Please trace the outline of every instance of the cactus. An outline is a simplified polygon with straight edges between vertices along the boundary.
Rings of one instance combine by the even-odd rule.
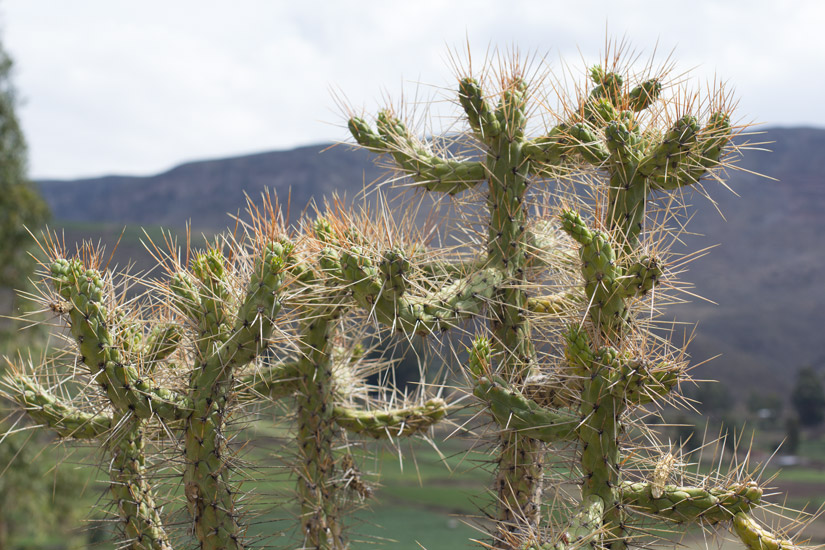
[[[657,199],[678,203],[684,190],[709,177],[720,178],[735,131],[722,94],[709,100],[710,111],[701,123],[701,115],[680,113],[679,98],[664,99],[662,77],[647,78],[631,89],[630,75],[595,67],[589,72],[594,85],[575,106],[556,116],[561,122],[537,137],[525,136],[531,93],[523,68],[516,64],[489,79],[502,84],[491,94],[472,76],[459,78],[458,99],[470,131],[461,137],[477,155],[455,159],[447,147],[440,158],[429,144],[411,136],[405,124],[388,111],[379,112],[374,131],[363,118],[352,117],[348,127],[358,145],[390,157],[398,173],[426,192],[441,192],[470,203],[477,188],[486,188],[485,245],[462,284],[482,283],[471,296],[485,303],[464,310],[487,323],[487,331],[467,350],[471,390],[498,429],[497,475],[494,484],[497,523],[490,547],[512,549],[566,548],[587,545],[616,549],[649,542],[636,526],[652,517],[662,522],[728,524],[750,548],[761,541],[770,546],[790,545],[756,525],[749,513],[762,502],[762,488],[748,481],[696,481],[696,485],[672,486],[649,466],[667,458],[634,446],[626,435],[631,425],[650,433],[650,428],[636,421],[644,407],[673,400],[687,375],[683,353],[667,344],[650,347],[645,316],[650,316],[651,295],[663,292],[676,276],[667,272],[668,255],[663,244],[661,224],[671,211],[657,212]],[[559,454],[572,447],[576,466],[558,482],[579,481],[582,492],[564,524],[546,526],[541,515],[544,453]],[[557,217],[536,222],[528,217],[530,203],[554,204]],[[537,353],[537,344],[554,344],[565,350],[563,361]],[[571,239],[542,239],[554,224]],[[574,179],[574,185],[552,187],[547,178]],[[564,290],[542,295],[533,293],[549,283]],[[388,321],[384,313],[376,319],[398,325],[398,315]],[[590,175],[581,181],[579,174],[589,164]],[[455,329],[458,320],[435,328]]]
[[[796,546],[757,523],[752,513],[763,504],[763,488],[744,474],[691,479],[673,453],[636,444],[631,433],[658,440],[643,418],[656,406],[676,401],[688,367],[683,351],[650,333],[648,319],[677,276],[669,270],[660,202],[678,203],[681,193],[710,177],[720,177],[737,131],[722,98],[710,98],[710,113],[684,113],[678,99],[665,98],[663,77],[641,78],[596,66],[589,71],[593,87],[555,117],[559,124],[529,137],[530,119],[540,88],[527,80],[528,68],[504,62],[500,74],[460,77],[457,100],[469,131],[459,139],[477,153],[465,158],[417,138],[391,110],[380,111],[374,123],[352,116],[347,125],[357,144],[388,159],[419,191],[450,197],[466,220],[458,248],[448,252],[428,248],[426,239],[391,216],[358,215],[333,206],[287,230],[281,225],[277,203],[252,204],[243,237],[225,236],[181,266],[176,251],[162,258],[170,280],[152,282],[137,300],[119,298],[111,274],[97,266],[98,252],[86,248],[73,258],[48,239],[43,296],[68,323],[72,346],[86,369],[74,375],[72,390],[63,392],[53,363],[10,370],[3,390],[35,421],[66,439],[98,440],[110,456],[111,493],[123,528],[124,547],[172,549],[152,477],[154,440],[164,440],[183,454],[179,475],[194,538],[203,549],[237,549],[246,547],[229,422],[240,406],[255,409],[277,402],[287,402],[294,422],[294,460],[289,465],[295,479],[298,520],[296,543],[301,548],[340,550],[350,548],[346,531],[351,489],[369,495],[348,445],[357,438],[394,440],[423,433],[449,415],[449,401],[424,390],[413,399],[401,400],[391,387],[367,388],[360,371],[370,361],[359,351],[361,330],[430,337],[454,346],[454,335],[474,333],[465,364],[450,379],[468,381],[457,393],[469,395],[488,419],[496,445],[493,524],[486,547],[507,550],[567,550],[587,545],[615,550],[656,543],[656,533],[685,523],[729,527],[749,549]],[[567,471],[547,467],[547,457],[566,458]],[[578,485],[576,498],[564,500],[560,486]]]

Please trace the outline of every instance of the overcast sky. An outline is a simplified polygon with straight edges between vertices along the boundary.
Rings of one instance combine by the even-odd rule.
[[[680,68],[693,68],[697,83],[718,74],[736,88],[742,116],[771,125],[825,125],[825,39],[825,1],[780,2],[773,0],[677,1],[435,1],[279,1],[143,0],[136,2],[101,0],[1,0],[2,40],[17,62],[16,83],[24,99],[21,116],[30,146],[30,171],[33,178],[156,173],[184,161],[278,149],[346,138],[344,119],[329,90],[341,90],[351,104],[371,112],[383,104],[384,95],[410,97],[419,81],[424,96],[437,92],[437,86],[453,87],[454,77],[446,58],[450,48],[461,49],[469,37],[475,61],[481,59],[488,45],[517,46],[521,51],[545,53],[552,68],[559,68],[561,58],[577,67],[597,61],[604,46],[606,25],[611,36],[627,37],[636,49],[651,53],[656,45],[665,55],[673,49]]]

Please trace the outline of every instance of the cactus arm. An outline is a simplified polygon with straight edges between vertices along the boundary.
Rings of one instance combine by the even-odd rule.
[[[270,366],[262,372],[243,376],[241,380],[243,391],[256,396],[264,396],[272,400],[277,400],[288,396],[295,392],[297,388],[296,383],[300,376],[299,361],[287,361]]]
[[[704,489],[697,487],[688,487],[669,485],[657,489],[652,483],[642,482],[631,483],[626,482],[621,484],[621,499],[623,504],[632,508],[635,512],[678,522],[702,522],[712,524],[732,520],[737,513],[747,512],[761,503],[762,490],[753,483],[743,483],[721,488]]]
[[[678,382],[680,370],[677,366],[664,363],[652,369],[643,361],[631,361],[622,365],[613,374],[611,391],[615,396],[623,398],[627,404],[643,405],[665,397],[671,392]]]
[[[173,275],[169,287],[174,297],[174,303],[185,317],[189,319],[198,336],[196,341],[198,357],[202,360],[208,357],[217,349],[224,344],[229,337],[229,322],[226,307],[230,293],[225,278],[225,259],[219,249],[212,249],[197,255],[191,266],[191,273],[179,272]]]
[[[662,178],[671,172],[675,172],[697,142],[698,123],[694,116],[686,115],[678,120],[666,133],[662,139],[640,162],[637,169],[640,174],[647,178]]]
[[[590,317],[597,326],[609,333],[615,333],[624,327],[628,314],[627,299],[648,292],[657,284],[662,274],[662,270],[658,260],[653,257],[645,256],[627,268],[617,264],[616,254],[606,234],[600,231],[590,231],[578,213],[568,209],[562,215],[562,228],[573,238],[582,245],[579,251],[581,263],[581,272],[584,279],[584,289],[589,308]]]
[[[416,182],[429,191],[443,192],[452,195],[473,187],[485,179],[486,175],[483,163],[477,161],[445,159],[431,153],[414,140],[403,123],[386,111],[382,111],[378,118],[378,133],[374,132],[364,120],[352,117],[349,122],[349,130],[358,143],[377,152],[385,152],[391,154],[398,167],[406,173]]]
[[[570,441],[575,439],[575,431],[580,421],[579,416],[563,409],[557,410],[546,409],[509,387],[505,381],[496,376],[478,378],[473,394],[486,404],[497,424],[503,429],[516,432],[523,436],[549,443],[560,441]]]
[[[632,89],[627,95],[623,102],[629,110],[636,112],[640,112],[646,109],[654,103],[659,97],[663,86],[659,80],[654,78],[643,82]]]
[[[206,338],[213,344],[223,341],[211,354],[196,365],[190,378],[190,396],[194,410],[187,420],[184,437],[185,466],[184,473],[185,493],[194,522],[194,532],[203,550],[234,549],[242,548],[242,527],[239,523],[235,503],[237,496],[230,480],[230,467],[224,434],[226,408],[233,397],[236,372],[243,366],[253,361],[267,345],[274,328],[273,322],[281,308],[280,296],[292,250],[290,243],[270,242],[259,253],[247,284],[246,291],[235,316],[235,321],[226,338],[222,336],[229,321],[222,321],[218,315],[211,321],[211,335]],[[205,348],[199,344],[199,352]]]
[[[684,153],[676,169],[656,172],[651,175],[651,185],[653,189],[670,190],[695,184],[709,171],[720,164],[724,148],[731,141],[732,126],[728,115],[721,112],[712,114],[707,125],[698,133],[690,150]]]
[[[141,360],[146,372],[151,373],[159,363],[165,360],[177,350],[180,344],[182,336],[180,328],[176,325],[171,324],[154,326],[144,344]]]
[[[524,154],[537,164],[535,168],[537,175],[542,175],[548,166],[557,166],[564,163],[567,157],[579,157],[589,164],[598,166],[604,163],[609,157],[609,152],[590,126],[584,123],[576,123],[569,125],[563,124],[555,127],[545,136],[528,140],[524,143]]]
[[[621,293],[627,298],[645,294],[654,288],[661,278],[663,271],[657,258],[649,256],[644,256],[636,262],[629,266],[619,282]]]
[[[434,398],[429,400],[422,405],[391,409],[368,411],[337,405],[334,408],[335,423],[352,433],[364,434],[376,439],[402,437],[406,437],[424,432],[446,415],[448,407],[444,399]]]
[[[596,495],[590,495],[583,499],[575,514],[571,519],[558,544],[552,547],[553,550],[564,550],[568,548],[582,548],[584,543],[590,541],[591,546],[597,547],[593,539],[598,538],[601,530],[605,507],[604,501]]]
[[[624,324],[627,314],[626,295],[621,291],[622,269],[616,263],[616,256],[606,234],[599,231],[590,231],[577,213],[568,209],[562,215],[562,227],[569,235],[582,245],[579,251],[581,262],[581,270],[584,280],[584,288],[591,318],[596,325],[610,331],[618,329]]]
[[[356,303],[372,313],[378,321],[406,332],[427,335],[447,329],[474,315],[478,314],[492,296],[495,288],[503,279],[502,273],[495,269],[484,269],[456,281],[442,289],[425,296],[406,296],[403,262],[396,254],[388,255],[380,268],[375,267],[370,259],[360,254],[360,249],[354,247],[341,253],[339,275],[349,287]]]
[[[7,373],[4,378],[5,395],[17,403],[35,421],[46,426],[61,437],[79,439],[93,439],[107,433],[112,429],[113,423],[112,418],[104,413],[93,414],[83,411],[56,397],[44,387],[31,378],[20,373]]]
[[[792,540],[784,539],[769,531],[763,528],[752,518],[746,512],[742,511],[735,514],[733,518],[732,526],[733,530],[749,550],[796,550],[804,547],[797,544]]]
[[[555,315],[553,316],[559,316],[570,309],[571,304],[581,302],[580,298],[569,292],[561,292],[556,294],[536,297],[532,297],[528,298],[527,309],[534,313]]]
[[[146,421],[135,417],[121,421],[116,440],[112,442],[112,461],[110,467],[110,492],[117,506],[120,526],[123,530],[128,546],[120,546],[132,550],[173,550],[163,526],[162,519],[156,506],[152,489],[145,477],[146,471],[143,436]]]
[[[491,335],[489,363],[496,359],[495,372],[510,385],[520,388],[537,370],[536,353],[532,340],[529,315],[524,315],[529,299],[524,287],[528,265],[529,243],[527,239],[528,215],[525,206],[526,191],[533,164],[530,157],[525,154],[526,86],[516,78],[507,84],[496,112],[503,126],[502,133],[488,144],[485,162],[489,175],[489,191],[486,204],[489,217],[486,247],[488,265],[506,275],[505,284],[497,285],[488,309],[488,324]],[[512,430],[503,430],[499,437],[499,456],[495,481],[498,503],[496,518],[505,540],[516,531],[535,529],[540,521],[543,443]]]
[[[120,410],[132,410],[138,417],[147,418],[155,414],[166,420],[176,420],[185,417],[192,409],[191,401],[175,392],[154,386],[142,378],[134,367],[125,362],[119,349],[114,346],[107,323],[106,308],[103,304],[103,281],[98,270],[84,268],[80,260],[70,260],[58,259],[51,263],[52,280],[55,288],[62,298],[73,305],[68,312],[71,332],[78,346],[82,361],[88,368],[94,379],[104,390],[115,407]]]
[[[475,79],[469,77],[459,80],[459,102],[466,114],[470,126],[481,141],[491,140],[499,136],[502,131],[502,126],[489,102],[484,97],[481,87]]]

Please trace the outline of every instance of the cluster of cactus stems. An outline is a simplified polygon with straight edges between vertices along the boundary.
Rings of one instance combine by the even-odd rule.
[[[178,472],[190,519],[187,535],[205,550],[247,547],[230,421],[237,408],[289,399],[295,426],[293,473],[298,497],[298,533],[289,547],[334,550],[349,548],[344,517],[354,488],[365,497],[348,441],[359,437],[391,439],[425,433],[451,413],[447,402],[427,391],[401,403],[378,401],[358,373],[364,354],[346,326],[357,317],[371,327],[443,340],[472,331],[475,335],[464,367],[450,379],[471,381],[458,391],[475,396],[475,404],[491,419],[495,440],[494,504],[486,547],[513,550],[565,550],[582,546],[620,550],[630,545],[649,545],[649,523],[727,525],[752,550],[786,549],[798,545],[762,527],[751,514],[762,502],[763,488],[746,476],[701,480],[694,485],[671,484],[679,466],[669,452],[636,446],[633,430],[655,437],[642,420],[651,408],[673,401],[686,377],[684,356],[649,332],[655,294],[671,286],[656,205],[680,200],[680,193],[719,173],[736,131],[723,100],[711,100],[703,115],[674,113],[692,102],[663,97],[663,75],[634,82],[619,70],[591,69],[591,84],[551,128],[529,137],[530,108],[544,108],[517,63],[499,75],[496,91],[469,75],[458,79],[458,100],[470,129],[461,139],[476,151],[464,159],[419,139],[389,109],[378,114],[375,126],[355,116],[347,124],[357,144],[390,159],[393,167],[422,191],[466,202],[484,195],[482,231],[452,257],[424,249],[421,238],[392,229],[387,221],[360,219],[333,209],[285,230],[272,204],[252,209],[244,238],[227,237],[197,254],[187,266],[167,256],[168,281],[151,281],[145,297],[126,300],[115,289],[112,273],[100,269],[94,253],[68,257],[59,245],[47,246],[43,295],[65,321],[77,364],[75,392],[59,392],[40,367],[13,366],[5,377],[5,392],[36,422],[66,439],[96,440],[108,455],[111,495],[128,549],[171,549],[175,542],[164,525],[168,514],[159,503],[147,450],[168,439],[183,459]],[[544,491],[577,486],[572,502],[552,510]],[[572,455],[563,483],[552,483],[547,461]],[[548,215],[534,215],[538,195]],[[574,182],[564,194],[554,179]]]

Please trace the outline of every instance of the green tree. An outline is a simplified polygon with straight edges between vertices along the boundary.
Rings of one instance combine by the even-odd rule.
[[[821,423],[825,417],[825,389],[823,389],[822,380],[813,367],[806,367],[799,370],[797,377],[795,386],[791,396],[792,405],[796,411],[802,426],[815,426]]]
[[[0,549],[16,546],[23,540],[29,540],[41,546],[54,531],[70,532],[81,519],[73,507],[82,488],[82,478],[68,470],[49,475],[54,463],[51,451],[38,451],[37,445],[24,444],[32,438],[29,433],[15,433],[2,436],[0,447]],[[17,115],[18,97],[13,81],[13,62],[0,41],[0,316],[13,314],[15,290],[24,288],[33,272],[34,261],[30,253],[33,242],[28,230],[35,231],[44,224],[48,216],[48,209],[34,185],[27,177],[27,144]],[[24,344],[8,336],[17,333],[13,322],[0,318],[0,354],[12,355],[20,346],[32,344],[31,331]],[[5,403],[0,401],[0,418],[6,418]],[[71,536],[65,541],[67,545],[76,544],[78,537]],[[13,422],[3,421],[0,427],[4,432]],[[0,362],[0,371],[4,370],[6,362]]]
[[[16,111],[18,100],[16,89],[13,83],[13,62],[0,41],[0,353],[13,354],[16,343],[11,341],[11,335],[16,335],[15,324],[1,317],[10,315],[16,307],[15,290],[26,286],[34,266],[33,260],[30,254],[32,241],[28,230],[35,231],[44,224],[48,216],[48,209],[32,182],[27,179],[27,146]],[[26,345],[32,344],[27,340]]]
[[[785,426],[786,436],[784,445],[782,450],[787,454],[795,455],[798,452],[800,443],[800,425],[798,417],[793,414],[786,419]]]
[[[28,252],[31,240],[26,228],[34,230],[41,226],[46,220],[48,213],[47,207],[34,186],[27,178],[27,145],[16,113],[17,103],[17,93],[12,80],[13,70],[13,61],[0,43],[0,286],[5,287],[19,286],[25,281],[32,267],[32,262]]]

